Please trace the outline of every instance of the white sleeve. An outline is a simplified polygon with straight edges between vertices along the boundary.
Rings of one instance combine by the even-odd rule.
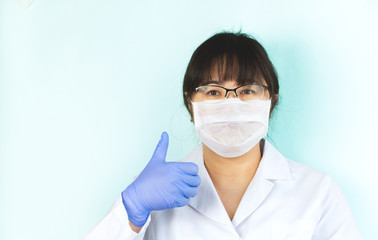
[[[108,213],[91,231],[88,235],[84,237],[84,240],[142,240],[144,236],[146,230],[151,220],[151,213],[149,216],[146,223],[142,228],[139,233],[134,232],[131,228],[129,224],[128,216],[123,204],[121,194],[119,196]]]
[[[325,188],[325,195],[321,206],[322,212],[321,218],[315,230],[312,240],[360,240],[362,239],[358,229],[351,212],[348,202],[338,184],[327,174],[323,187]]]

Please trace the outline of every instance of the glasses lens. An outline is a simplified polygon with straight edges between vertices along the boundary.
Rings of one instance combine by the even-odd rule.
[[[264,87],[263,87],[259,85],[248,85],[240,87],[236,90],[238,95],[239,99],[243,101],[254,100],[258,100],[263,98],[264,94]]]
[[[215,100],[224,99],[226,92],[226,90],[222,88],[214,86],[209,85],[207,86],[203,86],[199,87],[196,89],[196,93],[194,95],[194,101],[198,101]]]

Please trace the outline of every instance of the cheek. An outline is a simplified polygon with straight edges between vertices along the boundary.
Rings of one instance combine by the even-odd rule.
[[[264,99],[268,100],[270,96],[269,92],[270,91],[266,90],[264,92]]]
[[[198,100],[198,95],[197,94],[193,94],[191,97],[191,98],[193,102],[197,102]],[[188,99],[189,103],[190,105],[190,102]]]

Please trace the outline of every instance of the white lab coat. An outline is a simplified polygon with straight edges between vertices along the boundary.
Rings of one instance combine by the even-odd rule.
[[[104,219],[86,236],[84,240],[156,240],[195,240],[199,239],[214,240],[254,239],[259,240],[281,239],[298,240],[357,240],[361,238],[347,201],[339,187],[331,177],[317,170],[283,157],[269,142],[265,141],[263,155],[255,176],[249,185],[240,203],[232,221],[230,219],[203,164],[202,146],[198,146],[181,162],[193,162],[198,165],[201,182],[196,196],[190,199],[189,204],[183,207],[158,211],[152,211],[146,223],[138,234],[130,228],[127,215],[120,195]]]

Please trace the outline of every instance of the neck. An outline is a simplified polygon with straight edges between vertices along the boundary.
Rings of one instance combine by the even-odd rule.
[[[205,145],[203,143],[203,152],[204,162],[205,166],[214,185],[218,190],[223,190],[232,189],[236,186],[248,186],[254,176],[259,165],[261,158],[260,145],[258,142],[253,148],[243,155],[238,157],[232,158],[226,158],[218,155],[210,149]]]

